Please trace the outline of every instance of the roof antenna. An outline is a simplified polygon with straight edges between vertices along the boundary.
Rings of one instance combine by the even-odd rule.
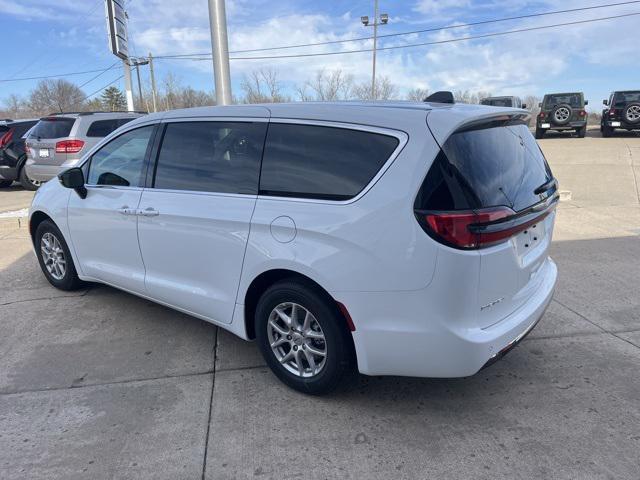
[[[423,102],[443,103],[454,104],[455,100],[452,92],[448,91],[437,91],[425,98]]]

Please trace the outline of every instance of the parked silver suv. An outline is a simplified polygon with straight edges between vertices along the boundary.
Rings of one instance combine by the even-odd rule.
[[[42,118],[31,131],[26,139],[27,154],[26,171],[28,177],[32,180],[43,182],[54,178],[62,171],[76,165],[84,153],[117,128],[142,115],[142,112],[80,112],[76,113],[65,113],[55,114]]]

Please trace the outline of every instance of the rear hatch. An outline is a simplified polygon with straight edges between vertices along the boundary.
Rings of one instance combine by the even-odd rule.
[[[495,324],[524,304],[534,293],[543,279],[543,269],[551,239],[557,200],[557,184],[541,151],[526,125],[527,115],[509,113],[463,122],[446,131],[441,122],[451,123],[451,116],[447,121],[442,112],[434,111],[428,117],[428,123],[442,150],[429,171],[415,205],[417,218],[432,237],[449,248],[460,250],[475,250],[480,257],[476,312],[479,326],[485,328]]]
[[[75,117],[54,116],[41,119],[32,130],[27,140],[28,150],[28,155],[33,159],[36,164],[47,165],[60,165],[67,160],[67,154],[64,147],[57,150],[55,145],[68,139],[76,119]]]

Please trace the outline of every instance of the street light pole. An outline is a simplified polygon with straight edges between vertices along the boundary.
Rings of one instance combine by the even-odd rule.
[[[371,26],[373,27],[373,39],[372,62],[371,97],[373,101],[377,98],[376,83],[376,66],[377,44],[377,30],[378,26],[385,25],[388,23],[388,14],[385,13],[380,15],[378,13],[378,0],[374,0],[374,20],[371,24],[368,16],[362,16],[361,19],[362,24],[366,27]]]
[[[211,35],[216,100],[217,105],[227,105],[232,103],[229,60],[226,17],[225,6],[225,0],[208,0]]]

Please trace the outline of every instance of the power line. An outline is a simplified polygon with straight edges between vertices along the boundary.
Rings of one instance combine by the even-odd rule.
[[[640,3],[640,0],[594,5],[592,6],[568,9],[514,16],[460,24],[409,31],[378,35],[378,38],[386,38],[402,36],[446,30],[470,27],[515,20],[540,17],[545,16],[591,10]],[[228,53],[232,54],[258,52],[298,48],[330,45],[353,42],[371,40],[373,36],[367,36],[347,39],[301,44],[238,50],[233,50]],[[173,55],[159,56],[154,58],[175,58],[196,56],[211,55],[210,51],[209,53]]]
[[[83,71],[75,72],[69,72],[65,73],[42,76],[26,77],[16,78],[0,79],[0,82],[13,82],[29,80],[35,80],[53,78],[57,78],[69,76],[81,75],[91,73],[101,72],[105,69],[96,69],[92,70]],[[110,68],[108,66],[106,70],[113,68],[113,64]]]
[[[86,96],[82,99],[75,103],[74,106],[82,103],[89,98],[104,90],[118,81],[124,77],[124,74],[118,77],[110,82],[99,89]]]
[[[114,68],[119,62],[114,62],[113,64],[106,68],[96,75],[79,86],[80,89],[86,85],[90,83],[108,71]]]
[[[470,36],[454,38],[445,40],[426,42],[384,47],[378,47],[377,51],[386,50],[392,50],[444,44],[506,35],[554,28],[609,20],[640,15],[640,11],[626,14],[613,16],[548,25],[518,29],[500,32],[495,32]],[[266,56],[236,57],[230,57],[230,60],[257,60],[310,57],[328,56],[370,52],[372,48],[365,49],[349,50],[334,52],[325,52],[301,54]],[[199,61],[212,59],[209,53],[208,56],[193,57],[179,56],[165,56],[153,57],[160,59],[187,60]]]

